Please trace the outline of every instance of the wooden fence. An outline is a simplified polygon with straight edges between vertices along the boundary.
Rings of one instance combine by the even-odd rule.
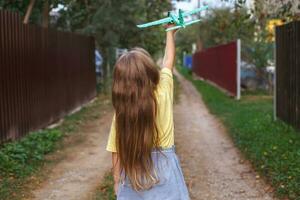
[[[92,99],[96,94],[96,81],[94,61],[94,38],[88,37],[72,33],[61,32],[51,29],[46,29],[33,25],[23,25],[19,14],[6,11],[0,11],[0,143],[19,138],[31,131],[42,128],[58,120],[78,107]]]
[[[276,76],[275,105],[275,116],[276,116],[286,122],[299,129],[300,127],[300,22],[293,22],[283,26],[279,26],[276,30]]]

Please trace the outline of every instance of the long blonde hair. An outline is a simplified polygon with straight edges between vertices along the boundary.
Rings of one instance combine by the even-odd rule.
[[[151,57],[146,51],[140,48],[135,48],[121,56],[116,63],[113,74],[112,98],[112,102],[116,112],[116,143],[119,161],[121,168],[135,190],[137,191],[151,188],[156,183],[159,181],[154,172],[151,154],[152,149],[159,146],[157,126],[155,122],[157,110],[157,101],[154,92],[159,81],[159,71]]]

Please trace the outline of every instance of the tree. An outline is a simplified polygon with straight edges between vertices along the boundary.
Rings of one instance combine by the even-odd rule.
[[[171,9],[171,4],[169,0],[130,0],[126,1],[118,0],[86,0],[82,1],[66,0],[38,0],[32,8],[32,13],[30,17],[30,22],[42,25],[48,27],[48,18],[49,10],[56,7],[59,3],[64,8],[59,11],[59,17],[52,26],[59,30],[77,32],[83,34],[95,36],[96,42],[96,47],[100,50],[105,62],[104,65],[113,66],[115,57],[114,53],[116,47],[123,48],[131,48],[137,46],[145,48],[153,55],[155,55],[163,50],[164,36],[165,33],[163,27],[156,27],[145,30],[137,29],[136,24],[155,20],[166,16],[165,12]],[[5,0],[0,0],[0,8],[13,10],[17,10],[24,16],[28,7],[35,0],[13,1],[7,4]],[[108,75],[104,66],[104,77]]]
[[[65,1],[64,4],[65,9],[60,10],[60,18],[57,20],[56,27],[62,30],[67,30],[95,36],[97,47],[100,51],[104,59],[104,76],[107,77],[109,75],[106,69],[107,64],[113,66],[115,59],[115,48],[131,48],[137,46],[145,48],[153,55],[157,54],[163,49],[164,35],[164,31],[162,27],[158,27],[142,30],[136,27],[137,24],[154,20],[165,17],[164,12],[171,9],[171,3],[167,0],[141,0],[137,1],[133,0],[129,0],[125,2],[121,0],[107,0],[89,1]]]
[[[255,69],[258,79],[267,81],[268,79],[265,72],[265,68],[273,58],[273,44],[268,41],[266,28],[257,23],[256,17],[250,14],[249,10],[243,7],[228,8],[214,9],[204,17],[202,21],[199,25],[198,31],[186,33],[182,36],[178,35],[183,38],[179,40],[182,44],[185,42],[184,38],[193,38],[194,44],[197,40],[197,33],[200,38],[204,47],[207,48],[214,46],[225,44],[238,39],[241,39],[242,43],[242,60],[252,64],[256,67]],[[191,51],[191,46],[189,48]]]
[[[30,0],[30,1],[27,8],[26,13],[24,17],[23,23],[26,24],[28,24],[30,16],[31,16],[32,10],[34,6],[35,2],[35,0]]]
[[[184,29],[180,29],[177,34],[176,37],[176,43],[178,44],[176,48],[177,53],[176,54],[179,59],[180,63],[181,64],[184,54],[189,54],[190,56],[193,52],[193,47],[195,44],[198,48],[196,49],[202,49],[202,45],[200,39],[200,31],[199,24],[195,24],[195,25],[188,27]]]
[[[284,19],[288,21],[299,19],[300,3],[299,1],[295,0],[267,0],[263,1],[259,0],[254,0],[254,5],[253,14],[257,16],[261,21],[265,21],[263,19],[273,18],[277,18]]]
[[[6,1],[8,0],[0,0],[0,9],[4,9],[9,10],[20,13],[20,15],[24,17],[23,21],[25,24],[30,23],[39,24],[45,27],[48,27],[49,21],[49,11],[56,6],[61,3],[65,1],[61,0],[50,0],[52,1],[46,0],[37,0],[39,1],[33,0],[24,0],[20,1],[14,0]]]
[[[255,21],[251,17],[247,10],[243,8],[236,10],[232,10],[229,8],[224,8],[220,9],[215,9],[210,12],[204,19],[202,23],[200,23],[199,32],[200,38],[205,48],[228,43],[235,40],[240,39],[242,40],[243,47],[247,47],[254,39],[255,25]],[[247,61],[249,58],[245,49],[247,48],[242,48],[242,58]]]
[[[49,5],[49,1],[47,0],[45,0],[43,7],[42,18],[42,25],[44,28],[48,28],[49,24],[49,7],[50,9]]]

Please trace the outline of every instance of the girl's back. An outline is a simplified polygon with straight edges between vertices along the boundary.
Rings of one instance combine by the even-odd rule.
[[[115,111],[112,122],[111,129],[107,146],[107,150],[112,152],[113,170],[115,185],[115,190],[118,199],[126,199],[130,200],[141,199],[157,200],[156,199],[184,200],[189,199],[188,192],[184,180],[178,159],[175,153],[174,140],[173,101],[173,69],[175,54],[175,44],[174,37],[175,31],[169,31],[167,35],[166,49],[163,67],[161,70],[158,69],[148,53],[142,49],[136,48],[121,56],[115,66],[113,77],[112,100]]]

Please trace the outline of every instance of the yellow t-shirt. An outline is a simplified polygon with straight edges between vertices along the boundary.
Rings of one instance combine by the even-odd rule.
[[[160,70],[160,79],[156,89],[155,94],[157,101],[158,112],[156,118],[156,122],[158,130],[159,136],[160,146],[163,148],[168,148],[174,146],[174,133],[173,110],[173,76],[172,71],[168,68],[165,67]],[[116,143],[115,139],[116,135],[115,122],[115,113],[113,117],[109,136],[107,145],[106,150],[112,152],[116,152]]]

